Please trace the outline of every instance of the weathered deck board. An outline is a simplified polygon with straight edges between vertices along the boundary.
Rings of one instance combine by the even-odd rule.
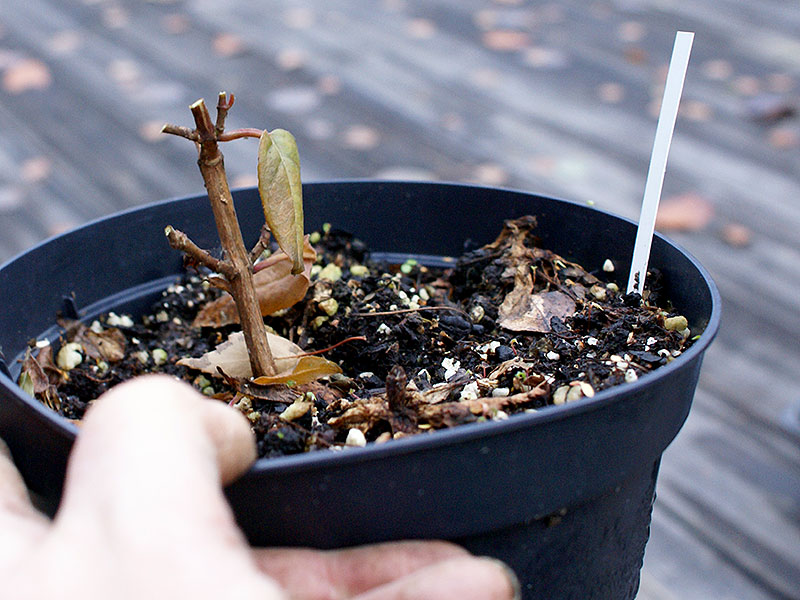
[[[389,175],[507,185],[594,204],[636,218],[655,127],[653,112],[676,28],[698,32],[665,184],[665,197],[694,192],[712,204],[715,216],[703,232],[674,234],[714,275],[724,298],[724,328],[706,359],[699,392],[687,425],[664,456],[640,596],[644,600],[695,598],[775,599],[800,597],[800,390],[800,321],[800,120],[796,117],[760,124],[749,117],[752,103],[778,102],[800,109],[800,6],[791,0],[599,1],[358,0],[232,1],[188,0],[158,3],[110,0],[63,3],[52,0],[0,1],[0,204],[0,261],[57,231],[125,207],[203,189],[186,141],[153,137],[161,121],[189,124],[188,102],[225,88],[238,94],[231,126],[285,126],[298,136],[306,180]],[[226,163],[236,183],[253,181],[253,145],[242,142],[226,146]],[[747,247],[730,247],[721,237],[728,224],[745,224],[753,239]],[[13,76],[29,76],[27,89],[15,92]]]

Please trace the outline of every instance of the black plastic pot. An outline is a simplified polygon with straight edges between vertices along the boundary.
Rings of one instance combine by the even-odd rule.
[[[637,591],[660,457],[687,418],[703,356],[718,328],[720,303],[716,288],[703,268],[682,250],[657,235],[650,264],[662,270],[669,295],[702,338],[678,359],[633,383],[598,393],[594,398],[513,417],[503,422],[481,423],[346,452],[312,454],[260,461],[227,492],[240,524],[253,543],[329,548],[405,538],[443,538],[457,541],[474,552],[501,558],[517,571],[526,598],[633,598]],[[0,343],[7,365],[0,377],[0,430],[30,487],[55,505],[60,495],[67,456],[77,429],[20,391],[14,382],[26,344],[33,337],[56,339],[55,312],[76,311],[89,320],[104,311],[143,312],[181,269],[181,256],[167,246],[162,229],[169,223],[188,233],[200,246],[218,246],[207,198],[200,196],[167,201],[106,218],[41,244],[0,267],[0,295],[5,305],[0,317]],[[636,229],[631,222],[585,206],[519,192],[450,184],[363,181],[308,184],[304,187],[307,230],[315,230],[325,221],[355,233],[378,253],[411,253],[426,258],[459,254],[466,240],[483,243],[493,240],[504,219],[536,214],[543,245],[594,270],[611,258],[624,284]],[[240,220],[247,239],[255,239],[263,217],[255,189],[235,193]]]

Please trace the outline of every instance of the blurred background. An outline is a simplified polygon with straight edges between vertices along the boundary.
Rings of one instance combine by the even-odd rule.
[[[192,126],[188,105],[203,96],[211,106],[222,89],[237,95],[228,127],[287,128],[298,138],[304,180],[365,177],[462,181],[524,189],[577,201],[637,219],[668,60],[676,29],[697,33],[665,182],[659,229],[690,250],[713,274],[724,296],[724,328],[707,356],[699,390],[688,423],[664,456],[639,599],[652,600],[692,598],[800,599],[800,245],[800,5],[794,0],[565,0],[553,3],[518,0],[72,0],[0,0],[0,262],[52,235],[120,209],[204,190],[190,143],[158,133],[165,121]],[[223,147],[232,186],[254,185],[256,144],[246,139]]]

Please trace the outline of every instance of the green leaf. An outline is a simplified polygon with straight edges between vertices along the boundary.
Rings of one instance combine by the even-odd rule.
[[[270,132],[264,130],[260,139],[258,157],[258,186],[267,224],[280,247],[292,260],[292,274],[303,273],[303,213],[299,158],[295,138],[287,130],[277,129]]]

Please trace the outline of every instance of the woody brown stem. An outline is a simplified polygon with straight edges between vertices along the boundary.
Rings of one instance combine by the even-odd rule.
[[[164,230],[170,245],[174,249],[182,252],[198,263],[203,265],[211,270],[219,273],[230,279],[234,277],[234,272],[232,266],[226,261],[217,259],[204,250],[199,247],[184,233],[169,226]]]
[[[228,99],[226,92],[220,92],[218,98],[216,123],[215,128],[217,139],[224,133],[225,122],[229,109],[233,106],[235,99],[232,93]]]
[[[260,230],[259,239],[251,250],[249,256],[251,264],[254,264],[261,255],[269,246],[270,233],[265,224]]]
[[[198,164],[208,193],[221,243],[227,257],[225,262],[228,266],[216,270],[225,276],[237,308],[249,356],[253,376],[270,375],[276,373],[276,366],[267,340],[267,336],[254,287],[249,253],[245,248],[224,168],[223,156],[218,147],[218,134],[216,125],[212,120],[202,98],[190,106],[197,127],[190,137],[180,128],[166,126],[163,131],[196,140],[199,144]],[[217,120],[217,124],[224,126],[225,113],[232,103],[227,102],[221,93],[218,109],[224,112]]]
[[[192,141],[198,141],[198,136],[197,132],[186,127],[169,124],[165,124],[162,128],[161,132],[174,135],[188,139]]]

